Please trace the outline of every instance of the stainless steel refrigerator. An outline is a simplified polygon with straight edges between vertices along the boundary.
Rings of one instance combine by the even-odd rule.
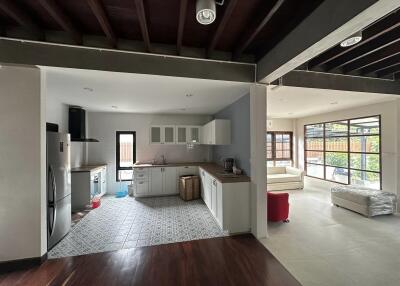
[[[70,156],[70,135],[54,132],[47,132],[47,217],[48,249],[50,249],[56,244],[69,232],[71,225],[71,179]]]

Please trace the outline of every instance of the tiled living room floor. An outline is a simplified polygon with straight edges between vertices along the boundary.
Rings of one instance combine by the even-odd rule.
[[[106,197],[102,198],[102,205],[98,208],[93,210],[72,227],[71,232],[49,252],[49,258],[54,258],[117,250],[124,248],[129,248],[208,238],[224,236],[212,215],[202,200],[184,202],[177,195],[168,197],[161,197],[136,199],[129,197],[122,198]]]
[[[323,188],[308,184],[306,180],[306,188],[301,191],[290,191],[290,223],[268,223],[269,238],[261,241],[303,286],[331,286],[335,285],[346,286],[358,285],[363,286],[396,286],[400,285],[400,215],[395,215],[366,218],[353,212],[340,208],[331,205],[329,188]]]

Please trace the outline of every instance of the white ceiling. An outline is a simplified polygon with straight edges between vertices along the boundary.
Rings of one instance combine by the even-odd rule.
[[[275,88],[269,85],[267,95],[267,118],[298,118],[339,110],[376,103],[393,100],[400,96],[386,94],[370,93],[334,90],[292,87],[282,86]]]
[[[70,105],[78,105],[90,111],[100,111],[146,113],[180,114],[214,114],[237,100],[249,91],[249,83],[244,83],[185,78],[148,75],[72,69],[41,67],[46,77],[47,97],[54,97],[63,103]],[[188,98],[186,94],[194,95]]]

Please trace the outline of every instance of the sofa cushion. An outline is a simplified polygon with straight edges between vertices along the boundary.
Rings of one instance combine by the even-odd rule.
[[[267,174],[285,174],[286,172],[286,167],[267,167]]]
[[[289,174],[267,174],[267,184],[280,183],[294,182],[298,182],[301,181],[301,176],[297,175]]]

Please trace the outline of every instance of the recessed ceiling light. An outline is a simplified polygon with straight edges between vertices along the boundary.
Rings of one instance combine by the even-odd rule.
[[[337,105],[339,103],[336,101],[334,102],[329,103],[332,105]]]
[[[186,97],[192,97],[194,95],[192,94],[186,94]]]
[[[340,43],[340,46],[345,48],[346,47],[352,46],[358,43],[362,40],[362,32],[360,31],[347,38]]]
[[[117,109],[119,107],[114,105],[110,107],[114,108],[112,109]]]
[[[214,21],[216,17],[216,5],[215,0],[197,0],[196,5],[196,18],[199,23],[204,25],[208,25],[214,22]]]
[[[93,88],[87,87],[82,88],[86,91],[93,92]]]

